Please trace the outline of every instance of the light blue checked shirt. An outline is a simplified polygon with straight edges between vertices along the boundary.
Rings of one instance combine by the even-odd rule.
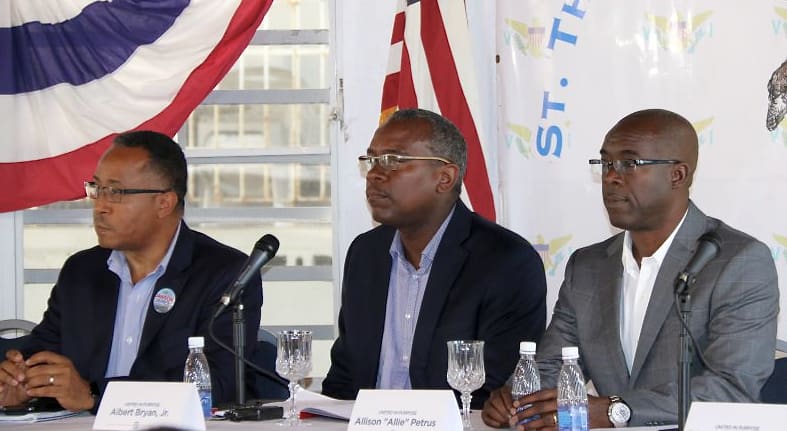
[[[445,231],[454,213],[453,208],[422,252],[420,266],[417,270],[407,259],[401,241],[399,232],[397,230],[390,247],[392,262],[387,301],[385,322],[376,387],[380,389],[411,389],[409,368],[412,343],[424,293],[429,277],[434,258]]]
[[[155,284],[161,276],[165,273],[179,235],[180,229],[180,224],[166,253],[159,264],[155,269],[136,284],[132,283],[130,269],[124,254],[114,249],[107,260],[108,269],[120,277],[120,283],[112,344],[110,355],[105,376],[106,378],[128,376],[138,353],[139,344],[147,312],[150,305]]]

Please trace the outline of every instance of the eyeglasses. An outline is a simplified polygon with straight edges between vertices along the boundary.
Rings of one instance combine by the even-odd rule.
[[[84,184],[87,197],[91,199],[96,200],[102,197],[109,202],[114,203],[121,203],[123,195],[140,194],[166,193],[172,190],[171,188],[167,189],[127,189],[117,188],[110,186],[100,186],[93,182],[86,181]]]
[[[396,171],[399,167],[400,163],[415,160],[430,160],[439,161],[446,164],[450,164],[454,163],[442,157],[432,156],[410,156],[394,154],[385,154],[378,156],[363,155],[358,157],[358,159],[364,169],[369,172],[376,164],[386,171]]]
[[[666,159],[662,160],[658,159],[628,159],[614,160],[590,159],[588,162],[594,170],[594,173],[599,173],[606,175],[612,168],[620,175],[629,175],[635,172],[638,166],[665,164],[677,164],[682,162],[678,160],[670,160]],[[600,173],[598,171],[600,167]]]

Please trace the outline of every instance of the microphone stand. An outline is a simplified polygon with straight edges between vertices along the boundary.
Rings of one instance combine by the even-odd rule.
[[[692,362],[691,347],[691,342],[687,326],[690,321],[691,309],[690,304],[691,296],[689,292],[690,285],[693,285],[695,278],[693,274],[683,273],[679,275],[676,285],[675,291],[680,313],[680,317],[683,321],[680,330],[679,380],[678,397],[678,430],[683,431],[688,413],[691,398],[690,375],[690,371]]]
[[[283,413],[283,407],[264,405],[259,401],[247,404],[246,394],[245,373],[245,350],[246,334],[245,325],[244,306],[241,300],[237,300],[233,305],[233,344],[235,363],[236,403],[228,408],[224,417],[234,421],[277,419],[282,417]],[[242,294],[237,295],[240,298]]]
[[[239,406],[245,406],[246,402],[245,385],[245,364],[243,359],[245,356],[245,326],[244,307],[242,301],[236,301],[233,310],[233,345],[235,352],[235,369],[236,391],[236,404]]]

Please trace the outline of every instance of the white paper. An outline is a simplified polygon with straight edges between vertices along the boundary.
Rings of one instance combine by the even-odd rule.
[[[348,427],[348,431],[370,431],[395,429],[399,431],[451,430],[462,430],[462,425],[458,405],[452,390],[360,390],[355,403]]]
[[[47,412],[37,412],[20,415],[10,415],[0,414],[0,423],[31,423],[51,421],[81,415],[89,415],[89,412],[74,412],[66,410],[59,410],[61,411]]]
[[[747,431],[751,430],[762,431],[784,431],[787,426],[787,405],[771,404],[705,402],[694,401],[691,405],[684,431],[739,431]]]
[[[178,429],[194,431],[205,431],[205,423],[200,402],[195,385],[190,383],[168,382],[141,382],[115,381],[109,383],[102,398],[93,427],[94,430],[105,430],[128,431],[153,427],[173,427]]]
[[[326,417],[348,421],[351,416],[354,404],[353,400],[339,400],[306,390],[301,388],[297,393],[296,398],[296,408],[303,412]]]

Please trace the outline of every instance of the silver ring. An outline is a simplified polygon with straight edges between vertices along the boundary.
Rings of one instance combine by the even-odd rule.
[[[49,385],[54,385],[55,380],[54,377],[55,376],[50,375],[49,378],[48,383],[49,381]]]

